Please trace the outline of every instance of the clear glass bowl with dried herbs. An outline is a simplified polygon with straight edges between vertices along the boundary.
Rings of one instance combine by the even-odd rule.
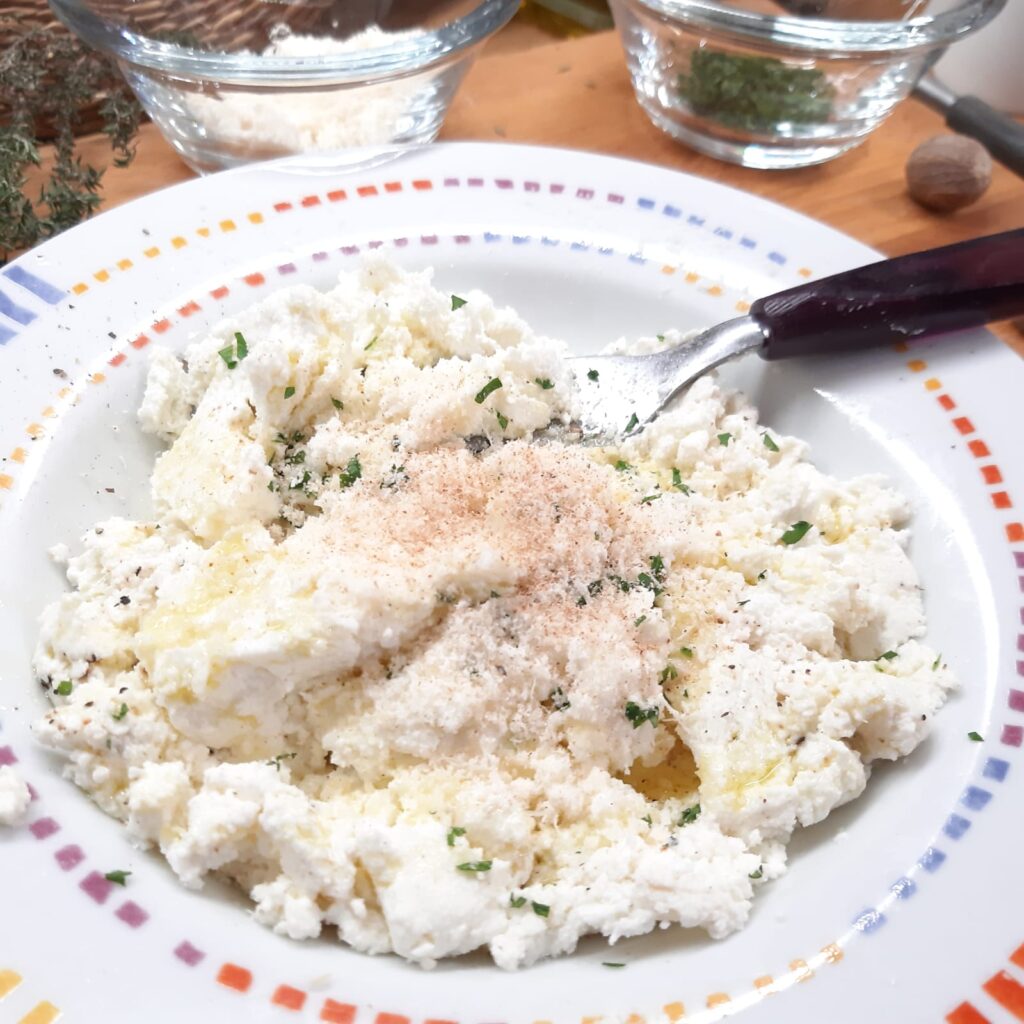
[[[782,169],[825,162],[858,145],[887,117],[944,49],[987,23],[1004,7],[1004,0],[670,0],[610,0],[638,100],[653,122],[671,135],[714,157],[752,167]]]

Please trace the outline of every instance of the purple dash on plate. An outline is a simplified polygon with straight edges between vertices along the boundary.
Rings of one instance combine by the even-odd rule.
[[[928,872],[933,873],[943,864],[946,858],[945,853],[938,849],[933,847],[929,847],[919,861],[920,866]]]
[[[853,922],[853,927],[864,934],[869,934],[875,931],[886,923],[886,917],[881,911],[872,908],[864,911],[855,918]]]
[[[484,182],[482,178],[478,177],[472,177],[467,179],[467,185],[474,188],[483,187]]]
[[[455,235],[454,238],[455,243],[460,245],[469,244],[471,241],[471,236],[465,235]]]
[[[1017,711],[1024,711],[1024,691],[1012,689],[1009,692],[1008,704],[1011,709]],[[1024,675],[1024,662],[1018,662],[1018,670],[1019,674]],[[3,748],[0,748],[0,755],[2,755]],[[1,759],[0,763],[4,763]]]
[[[277,266],[277,272],[281,275],[291,274],[295,272],[296,268],[294,263],[287,263]]]
[[[149,914],[137,904],[130,900],[122,904],[115,913],[116,917],[133,928],[140,928],[149,918]]]
[[[1024,677],[1024,660],[1017,660],[1017,674]],[[1017,708],[1017,710],[1024,710],[1024,708]],[[1014,691],[1011,691],[1011,697],[1012,695]],[[1011,701],[1011,708],[1013,705]]]
[[[501,241],[502,237],[500,234],[493,233],[488,231],[484,233],[484,238],[485,242],[494,242]]]
[[[741,246],[748,249],[752,249],[756,248],[756,241],[748,237],[744,236],[740,238],[739,242]]]
[[[1014,552],[1015,564],[1020,567],[1024,568],[1024,550],[1019,550]]]
[[[14,765],[18,760],[10,746],[0,747],[0,765]]]
[[[356,254],[360,251],[358,246],[348,245],[341,247],[341,252],[345,255],[352,255]]]
[[[328,253],[324,251],[319,252],[312,253],[312,258],[314,262],[320,262],[328,258]]]
[[[420,240],[422,245],[436,245],[438,241],[438,237],[435,233],[435,235],[423,235]]]
[[[639,254],[631,254],[627,257],[630,262],[642,265],[647,263],[646,258]]]
[[[448,177],[443,180],[444,187],[452,188],[459,187],[461,181],[457,178],[452,177]]]
[[[654,199],[643,197],[637,198],[637,204],[640,209],[650,210],[654,208],[656,204]]]
[[[535,181],[524,181],[524,187],[525,191],[530,192],[540,192],[540,183]]]
[[[607,201],[610,203],[622,205],[624,201],[624,196],[620,194],[614,193],[608,193],[607,197]]]
[[[682,213],[681,209],[670,205],[664,205],[662,212],[663,214],[671,218],[677,218],[681,217]]]
[[[1019,634],[1017,642],[1018,650],[1024,652],[1024,634]]]
[[[39,799],[39,794],[31,784],[26,782],[26,786],[29,792],[30,796],[30,800],[34,801]]]
[[[714,235],[729,240],[731,240],[733,236],[732,230],[724,227],[718,227],[714,229]]]
[[[553,183],[549,185],[549,192],[556,195],[564,193],[564,185],[559,183]]]
[[[915,882],[911,879],[904,876],[896,880],[890,887],[890,891],[899,899],[908,899],[916,893],[917,887]]]
[[[785,256],[778,252],[775,251],[768,253],[767,257],[770,261],[779,265],[785,265],[787,261]]]
[[[173,951],[175,956],[180,960],[189,966],[196,966],[204,959],[206,954],[187,941],[183,941]]]
[[[496,187],[503,190],[507,190],[513,188],[513,181],[509,179],[495,179],[495,183]]]
[[[518,245],[526,244],[530,242],[530,236],[524,235],[513,235],[512,240],[513,244]]]
[[[1001,742],[1006,745],[1020,748],[1024,742],[1024,727],[1017,725],[1004,725],[1001,734]]]
[[[576,198],[584,200],[592,200],[594,196],[594,190],[589,188],[578,188],[576,192]]]
[[[547,236],[542,236],[541,243],[546,246],[555,247],[559,245],[559,240],[551,238]]]
[[[85,860],[85,855],[79,846],[73,844],[60,848],[54,855],[59,867],[64,871],[69,871],[75,868]]]
[[[114,885],[98,872],[92,871],[80,882],[80,888],[85,892],[96,902],[101,904],[105,903]]]
[[[1009,762],[998,758],[990,757],[986,761],[982,773],[985,778],[991,779],[1000,782],[1004,781],[1009,770]]]
[[[53,819],[49,817],[43,817],[29,824],[29,830],[37,840],[42,840],[48,838],[60,830],[59,824]]]
[[[407,246],[409,241],[407,237],[402,237],[393,239],[393,245],[398,248],[403,248]]]
[[[967,787],[961,797],[961,803],[968,808],[975,811],[983,810],[987,806],[991,799],[992,794],[988,791],[972,785]]]
[[[956,814],[951,814],[944,825],[943,830],[944,834],[955,840],[959,840],[970,827],[971,823],[968,819]]]
[[[705,218],[699,216],[694,214],[690,214],[687,219],[687,223],[699,227],[705,225]]]
[[[1024,576],[1018,577],[1019,589],[1024,593]],[[1024,610],[1022,610],[1022,614],[1024,614]]]
[[[368,247],[372,250],[380,248],[384,245],[382,240],[372,240],[367,243]]]
[[[587,243],[577,241],[572,242],[570,247],[572,251],[588,251],[590,247]]]
[[[607,256],[614,255],[615,250],[611,247],[599,247],[598,252],[600,255]]]

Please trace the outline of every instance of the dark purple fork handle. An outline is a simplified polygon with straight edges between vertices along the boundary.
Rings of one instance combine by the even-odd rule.
[[[1024,228],[870,264],[755,300],[749,314],[763,327],[767,341],[761,353],[767,359],[775,359],[873,347],[917,337],[957,330],[1024,314]]]

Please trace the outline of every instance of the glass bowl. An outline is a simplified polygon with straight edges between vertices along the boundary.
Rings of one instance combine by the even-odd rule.
[[[54,14],[85,42],[114,58],[151,119],[190,167],[201,173],[279,156],[359,147],[430,142],[437,134],[456,89],[483,42],[514,15],[519,0],[330,0],[269,3],[251,0],[50,0]]]
[[[703,152],[726,161],[759,168],[784,169],[825,162],[858,145],[886,118],[948,45],[982,27],[1004,7],[1004,0],[809,0],[610,0],[638,101],[657,127]],[[894,20],[840,20],[816,15],[838,11],[892,12]]]

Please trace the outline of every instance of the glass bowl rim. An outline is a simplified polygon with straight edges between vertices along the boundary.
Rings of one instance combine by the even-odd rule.
[[[265,57],[260,55],[201,51],[165,42],[131,31],[94,12],[86,0],[49,0],[50,7],[61,22],[88,44],[125,63],[184,78],[268,87],[300,87],[315,84],[357,84],[403,77],[454,60],[498,30],[512,18],[518,8],[520,0],[481,0],[472,10],[453,21],[411,39],[399,40],[384,46],[349,53],[294,57]]]
[[[933,15],[924,15],[900,21],[852,21],[784,15],[768,15],[742,10],[714,0],[613,0],[613,8],[619,4],[644,8],[664,21],[711,33],[728,34],[738,39],[768,47],[811,51],[838,56],[885,52],[896,53],[935,49],[982,28],[1004,8],[1008,0],[962,0],[955,8]]]

